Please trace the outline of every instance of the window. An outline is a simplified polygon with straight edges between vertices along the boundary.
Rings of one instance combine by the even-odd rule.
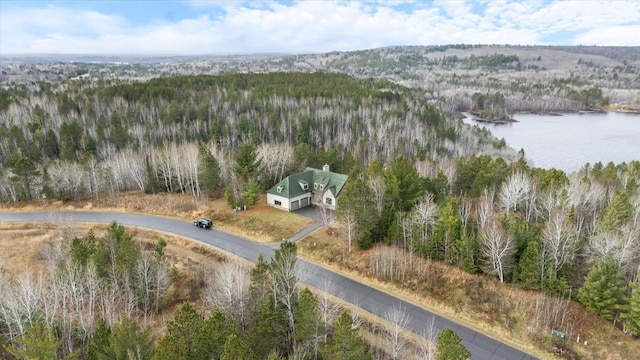
[[[314,189],[316,189],[317,191],[318,187],[318,183],[314,183]]]
[[[320,190],[323,190],[324,188],[324,184],[320,184],[319,186]]]
[[[325,203],[329,205],[333,204],[332,203],[332,199],[331,197],[327,197],[325,200]]]
[[[306,184],[303,184],[301,185],[303,190],[308,190],[308,184],[304,183]]]
[[[279,206],[281,206],[282,205],[281,201],[277,200],[274,200],[274,205]]]
[[[277,189],[278,194],[279,193],[283,190],[283,186],[278,186]]]

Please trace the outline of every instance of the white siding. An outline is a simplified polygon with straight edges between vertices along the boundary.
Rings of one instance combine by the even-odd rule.
[[[277,207],[291,212],[291,202],[298,201],[302,199],[311,197],[311,193],[308,193],[300,195],[291,199],[284,197],[268,193],[267,196],[267,204],[270,206]],[[276,205],[274,201],[280,201],[281,205]]]
[[[289,206],[291,201],[287,198],[280,196],[268,193],[267,196],[267,205],[272,206],[284,209],[288,211],[290,211]],[[280,201],[281,205],[276,205],[275,201]]]

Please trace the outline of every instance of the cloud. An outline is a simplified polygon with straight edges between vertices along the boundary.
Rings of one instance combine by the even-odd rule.
[[[396,45],[423,45],[456,43],[489,44],[552,44],[639,45],[640,9],[640,2],[632,1],[605,2],[591,1],[528,2],[490,1],[486,2],[440,1],[431,2],[333,1],[268,2],[204,1],[194,0],[180,5],[190,10],[175,17],[158,16],[141,23],[133,10],[127,12],[127,3],[117,2],[107,11],[90,7],[90,3],[82,3],[86,8],[80,9],[78,3],[54,6],[37,7],[32,2],[16,2],[0,8],[0,54],[19,53],[36,53],[205,54],[284,52],[289,53],[363,49]],[[138,10],[146,3],[137,3]]]

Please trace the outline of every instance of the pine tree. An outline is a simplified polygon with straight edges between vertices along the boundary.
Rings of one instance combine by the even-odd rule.
[[[201,188],[204,194],[209,197],[214,197],[216,191],[220,183],[220,172],[221,172],[218,161],[204,145],[201,145],[199,149],[199,153],[201,165],[200,182]]]
[[[162,360],[167,359],[182,360],[199,359],[201,354],[201,345],[199,336],[204,320],[201,314],[197,312],[195,308],[186,302],[175,312],[173,320],[168,322],[166,334],[157,344],[156,352],[154,352],[153,359]]]
[[[24,334],[14,339],[14,344],[10,347],[6,350],[17,359],[57,359],[57,350],[62,342],[57,340],[52,329],[48,326],[44,325],[36,324],[26,328]]]
[[[247,183],[245,187],[244,202],[247,205],[253,205],[257,204],[260,198],[260,194],[261,190],[259,185],[256,181],[252,180]]]
[[[151,328],[148,327],[143,330],[139,327],[138,323],[133,319],[126,317],[119,323],[114,325],[110,339],[110,346],[112,357],[109,359],[118,360],[128,360],[132,358],[139,359],[148,359],[153,349],[154,340],[151,334]]]
[[[286,342],[284,334],[284,330],[286,327],[286,321],[281,310],[276,305],[272,298],[265,298],[252,323],[248,332],[251,336],[252,342],[251,348],[258,359],[264,359],[270,354],[275,351],[280,352],[286,352]]]
[[[87,348],[87,360],[100,360],[113,359],[115,355],[110,347],[111,329],[103,319],[99,319],[98,326],[94,331],[89,340]]]
[[[613,320],[618,309],[623,299],[623,290],[621,274],[617,265],[609,260],[605,260],[598,263],[589,273],[586,277],[583,285],[580,289],[577,296],[578,300],[590,311],[603,317],[608,320]]]
[[[252,352],[244,338],[240,337],[235,334],[231,334],[228,338],[224,345],[220,360],[248,360],[253,359]]]
[[[353,319],[347,312],[343,312],[334,324],[334,332],[324,349],[323,354],[323,358],[328,359],[357,360],[366,359],[371,357],[366,350],[364,342],[358,333],[358,329],[353,327]]]
[[[413,163],[405,157],[401,157],[394,160],[390,163],[389,168],[385,173],[385,183],[387,188],[386,197],[391,205],[397,210],[402,211],[409,211],[413,206],[423,195],[425,191],[425,183],[424,179],[420,177]]]
[[[10,177],[10,180],[17,189],[21,189],[20,194],[21,198],[28,199],[32,199],[34,189],[36,184],[35,180],[41,175],[35,164],[28,158],[21,155],[14,163],[12,167],[12,171],[14,175]]]
[[[215,359],[220,358],[225,344],[230,336],[238,335],[237,324],[233,318],[224,314],[221,310],[217,309],[212,312],[210,317],[205,321],[198,334],[198,343],[200,344],[201,350],[198,358]]]
[[[376,213],[373,192],[366,182],[361,179],[354,179],[346,184],[340,195],[340,205],[337,209],[337,216],[340,221],[348,221],[350,217],[355,221],[354,236],[356,240],[374,225],[376,218]]]
[[[628,195],[624,192],[616,192],[612,200],[604,209],[600,218],[599,226],[602,231],[615,231],[619,230],[621,225],[629,219],[631,218],[634,210],[629,200]]]
[[[225,189],[225,194],[224,192],[225,199],[227,203],[231,208],[235,208],[237,206],[238,202],[235,196],[233,188],[231,186],[227,186]]]
[[[240,145],[236,151],[234,159],[235,161],[233,169],[237,175],[245,181],[255,176],[260,168],[261,160],[257,159],[257,155],[255,145],[248,143]]]
[[[465,347],[460,338],[451,328],[444,328],[438,337],[437,350],[437,360],[465,360],[470,358],[471,354],[467,348]]]
[[[624,326],[626,331],[635,336],[640,336],[640,282],[636,281],[631,286],[632,291],[628,306],[626,307],[625,311],[622,315],[625,321]]]
[[[534,240],[528,243],[518,263],[518,278],[522,284],[531,289],[539,289],[541,284],[541,260],[539,250],[539,242]]]
[[[317,307],[318,302],[314,294],[307,288],[304,288],[301,293],[298,305],[294,312],[295,320],[295,327],[296,331],[295,336],[297,343],[301,344],[310,340],[319,328],[319,320]]]

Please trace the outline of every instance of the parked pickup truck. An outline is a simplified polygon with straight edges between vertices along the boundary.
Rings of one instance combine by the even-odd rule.
[[[195,220],[194,221],[194,225],[201,228],[211,228],[213,223],[212,222],[210,219],[204,218],[200,218]]]

